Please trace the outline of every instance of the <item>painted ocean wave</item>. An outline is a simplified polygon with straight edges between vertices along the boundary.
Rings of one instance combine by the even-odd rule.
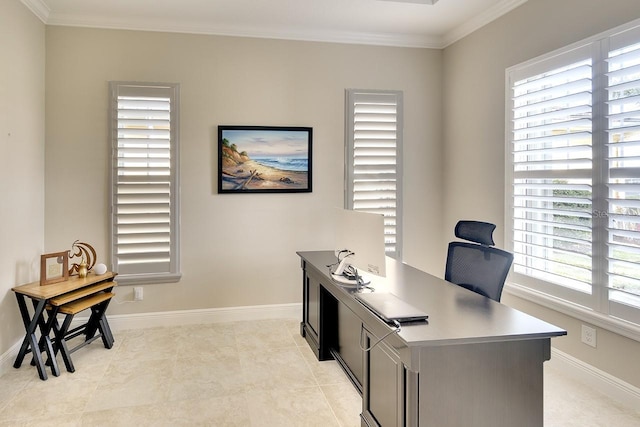
[[[304,172],[308,171],[308,158],[290,157],[281,157],[254,157],[251,159],[263,165],[285,171]]]

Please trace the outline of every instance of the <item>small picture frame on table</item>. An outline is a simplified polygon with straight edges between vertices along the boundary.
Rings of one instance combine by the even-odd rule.
[[[50,253],[41,255],[40,274],[40,285],[43,286],[61,282],[68,280],[69,275],[68,266],[68,252],[64,252]]]

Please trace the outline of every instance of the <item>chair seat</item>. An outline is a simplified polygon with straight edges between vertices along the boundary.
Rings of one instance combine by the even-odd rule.
[[[490,298],[490,295],[483,289],[482,288],[472,284],[461,283],[457,284],[457,285],[466,289],[472,291],[488,298]]]

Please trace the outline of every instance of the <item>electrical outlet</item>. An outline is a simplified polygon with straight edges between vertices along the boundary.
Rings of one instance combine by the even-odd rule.
[[[134,301],[142,301],[143,299],[143,288],[141,287],[135,287],[133,288],[134,294]]]
[[[596,348],[596,329],[588,326],[586,325],[582,325],[581,338],[582,342],[592,347]]]

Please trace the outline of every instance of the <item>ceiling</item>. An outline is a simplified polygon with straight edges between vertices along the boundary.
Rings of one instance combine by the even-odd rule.
[[[415,47],[443,48],[526,2],[528,0],[20,0],[46,24],[56,25],[225,35],[300,40]]]

